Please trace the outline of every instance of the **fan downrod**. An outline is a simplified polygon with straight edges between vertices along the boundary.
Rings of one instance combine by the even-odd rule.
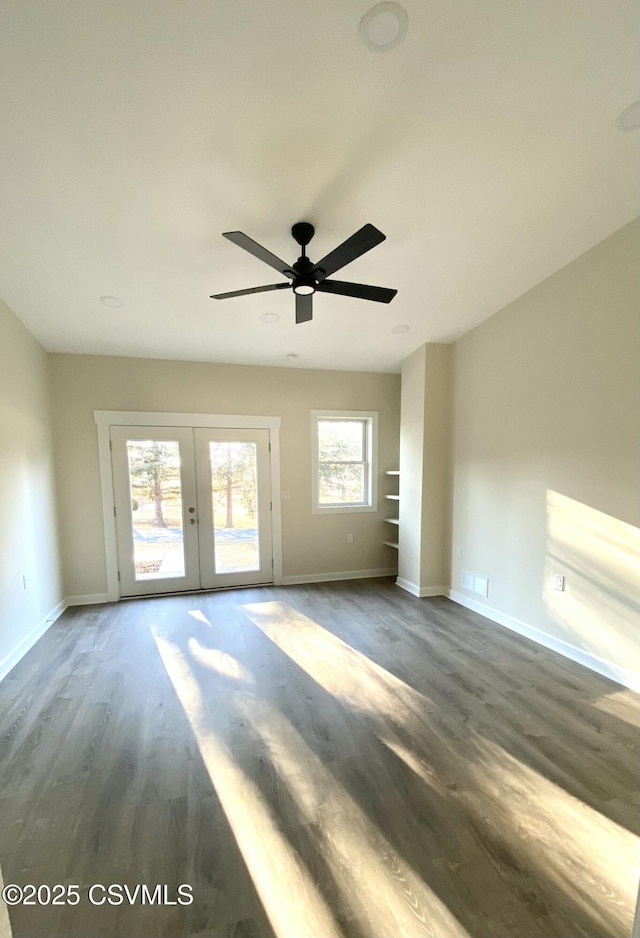
[[[301,222],[293,224],[291,231],[292,236],[299,245],[304,248],[310,242],[314,235],[315,230],[313,225],[307,222]]]

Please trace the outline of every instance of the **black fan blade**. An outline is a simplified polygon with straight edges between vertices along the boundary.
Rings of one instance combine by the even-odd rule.
[[[286,276],[292,278],[294,275],[289,265],[243,233],[238,231],[223,233],[223,236],[240,247]]]
[[[260,286],[253,288],[228,292],[211,296],[210,298],[219,299],[217,300],[223,299],[251,294],[284,289],[291,289],[292,285],[289,283],[279,283],[270,285]]]
[[[386,239],[386,236],[371,224],[367,224],[314,265],[313,273],[317,280],[321,281],[332,273],[345,266]]]
[[[384,303],[389,303],[397,293],[397,290],[383,287],[331,280],[326,280],[317,284],[317,291],[341,295]]]
[[[296,309],[295,318],[296,324],[311,321],[313,312],[312,294],[296,294]]]

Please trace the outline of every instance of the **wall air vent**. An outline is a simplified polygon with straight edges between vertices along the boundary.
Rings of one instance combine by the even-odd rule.
[[[488,578],[463,570],[461,576],[461,584],[462,588],[471,592],[475,593],[484,597],[488,597],[488,586],[489,582]]]

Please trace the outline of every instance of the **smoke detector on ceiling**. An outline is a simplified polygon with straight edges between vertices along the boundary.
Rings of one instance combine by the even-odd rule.
[[[397,2],[380,2],[367,11],[360,21],[359,30],[360,39],[367,48],[375,52],[387,52],[399,45],[405,37],[408,26],[408,16],[406,10]]]

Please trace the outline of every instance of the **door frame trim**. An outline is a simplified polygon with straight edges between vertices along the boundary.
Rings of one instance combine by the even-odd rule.
[[[118,578],[118,564],[112,467],[110,445],[110,427],[115,426],[194,427],[228,429],[268,429],[270,434],[272,526],[273,550],[273,583],[281,586],[283,577],[282,562],[282,534],[280,468],[280,438],[281,416],[215,414],[93,410],[93,416],[97,429],[107,583],[107,602],[120,601],[121,593]]]

